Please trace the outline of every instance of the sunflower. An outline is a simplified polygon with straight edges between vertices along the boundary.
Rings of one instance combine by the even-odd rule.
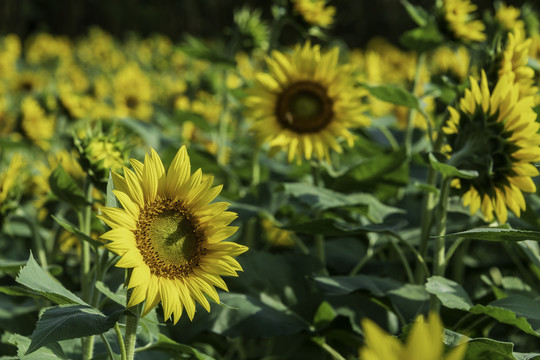
[[[166,319],[174,315],[174,324],[180,319],[184,308],[191,320],[195,312],[195,300],[210,312],[210,305],[204,293],[219,304],[219,298],[214,286],[227,290],[225,282],[220,277],[224,275],[235,276],[243,269],[233,257],[246,251],[247,247],[231,242],[221,242],[236,232],[237,227],[227,225],[237,217],[235,213],[225,211],[229,204],[222,202],[209,204],[218,194],[223,186],[210,187],[214,177],[203,177],[200,169],[190,176],[190,161],[184,145],[176,154],[166,174],[158,154],[152,148],[151,155],[145,155],[144,164],[134,159],[130,161],[135,171],[124,168],[124,176],[112,173],[115,188],[114,192],[124,209],[105,207],[100,218],[113,229],[100,237],[109,242],[104,246],[121,257],[116,266],[131,269],[128,288],[132,290],[127,306],[131,307],[145,301],[143,317],[161,301]]]
[[[532,67],[528,66],[529,55],[532,42],[532,39],[525,39],[524,32],[516,30],[516,33],[508,33],[508,40],[504,51],[503,51],[498,73],[499,77],[507,73],[514,73],[514,82],[519,84],[520,88],[520,97],[535,95],[539,89],[535,85],[535,72]]]
[[[520,9],[510,5],[503,4],[502,3],[495,13],[495,19],[501,26],[504,30],[512,31],[517,28],[524,30],[525,26],[524,20],[520,20],[521,13]]]
[[[443,130],[447,136],[451,151],[450,163],[461,169],[478,171],[478,177],[471,179],[454,179],[452,185],[461,190],[464,206],[470,205],[471,215],[480,208],[486,220],[491,222],[494,212],[499,222],[504,223],[507,219],[507,207],[519,217],[521,211],[525,209],[525,202],[522,192],[535,192],[536,188],[531,177],[540,174],[532,162],[540,161],[540,134],[537,134],[540,125],[535,121],[536,115],[532,108],[533,104],[533,96],[519,98],[519,85],[514,82],[513,73],[504,74],[498,81],[491,93],[489,88],[486,74],[482,71],[480,84],[474,79],[470,78],[471,86],[466,91],[457,108],[448,107],[450,118]]]
[[[362,319],[362,326],[365,336],[365,345],[360,351],[360,358],[364,360],[408,360],[413,359],[434,360],[460,360],[464,358],[467,346],[465,345],[459,345],[453,349],[443,357],[444,348],[443,339],[443,325],[438,315],[431,313],[426,321],[423,316],[419,316],[413,325],[407,337],[406,344],[402,344],[398,339],[388,334],[372,321],[368,319]]]
[[[473,4],[468,0],[443,0],[443,6],[444,20],[448,29],[451,34],[452,38],[466,42],[473,41],[483,41],[487,38],[484,32],[485,26],[480,20],[471,20],[471,13],[477,9],[477,6]]]
[[[22,121],[22,128],[25,134],[29,139],[40,147],[45,150],[49,150],[51,145],[51,141],[54,135],[56,124],[56,118],[52,115],[47,115],[45,111],[35,99],[31,97],[25,97],[21,103]]]
[[[113,82],[115,95],[114,99],[117,115],[120,117],[132,117],[139,120],[148,121],[152,115],[153,111],[152,103],[153,99],[153,93],[151,81],[136,63],[131,63],[117,73]]]
[[[302,17],[308,24],[325,28],[329,26],[333,23],[334,17],[336,11],[335,7],[331,6],[326,6],[327,0],[293,0],[294,6],[293,4],[294,11],[302,16]]]
[[[364,109],[360,104],[359,97],[361,93],[353,85],[350,67],[337,65],[338,53],[337,47],[322,55],[319,45],[312,46],[308,41],[303,47],[297,46],[291,56],[273,50],[272,57],[265,59],[271,73],[257,73],[255,86],[245,100],[248,116],[255,120],[252,127],[260,143],[268,142],[272,150],[283,149],[288,150],[288,160],[292,161],[295,157],[300,164],[302,156],[309,160],[312,156],[329,161],[329,147],[340,154],[342,150],[337,138],[344,138],[351,147],[355,138],[348,128],[355,126],[367,126],[370,121],[363,113]]]

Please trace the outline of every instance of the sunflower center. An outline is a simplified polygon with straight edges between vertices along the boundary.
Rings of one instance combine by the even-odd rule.
[[[137,98],[133,96],[128,96],[126,99],[126,105],[129,109],[133,109],[132,110],[137,108],[139,102]]]
[[[301,81],[292,84],[282,92],[278,98],[275,110],[278,122],[284,127],[298,133],[307,133],[316,132],[326,127],[332,120],[333,116],[332,101],[329,97],[325,88],[319,84],[311,81]]]
[[[148,205],[139,213],[138,228],[135,232],[137,245],[145,262],[149,267],[152,274],[169,278],[182,278],[188,275],[194,267],[198,265],[201,257],[204,253],[203,241],[204,234],[197,220],[184,208],[180,202],[173,202],[167,198],[160,198]]]

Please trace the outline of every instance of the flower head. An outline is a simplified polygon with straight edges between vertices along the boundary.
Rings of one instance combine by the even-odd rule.
[[[476,41],[476,42],[485,40],[486,36],[484,32],[485,26],[480,20],[471,20],[471,13],[477,10],[477,6],[471,3],[470,0],[443,0],[443,10],[445,23],[453,39],[460,40],[465,42]]]
[[[516,34],[512,33],[508,33],[508,39],[500,64],[498,74],[500,77],[508,73],[514,73],[514,82],[519,84],[520,93],[520,97],[535,95],[539,89],[535,85],[535,72],[528,64],[530,48],[532,43],[532,39],[525,39],[524,33],[516,30]]]
[[[339,153],[343,150],[338,141],[339,137],[345,139],[351,147],[355,138],[348,128],[369,125],[369,120],[363,113],[364,109],[359,102],[360,91],[354,87],[349,67],[338,65],[338,48],[322,54],[319,45],[312,46],[309,42],[302,46],[297,46],[292,55],[287,55],[275,50],[267,61],[270,73],[257,73],[256,78],[256,86],[245,100],[248,110],[248,115],[255,120],[252,127],[261,143],[268,142],[272,150],[284,149],[288,151],[288,160],[291,161],[296,158],[298,163],[303,158],[310,159],[314,156],[329,161],[329,148]]]
[[[444,346],[442,341],[443,329],[442,323],[438,315],[431,313],[426,321],[423,316],[419,316],[413,325],[407,337],[406,343],[403,344],[397,339],[388,334],[372,321],[368,319],[362,320],[362,326],[365,336],[365,345],[360,351],[360,358],[363,360],[409,360],[413,359],[418,360],[460,360],[464,358],[466,349],[466,345],[459,345],[444,356],[443,355]]]
[[[460,189],[465,206],[470,205],[470,210],[473,215],[480,207],[486,220],[491,222],[494,212],[499,222],[504,223],[507,219],[507,207],[519,217],[521,211],[525,209],[525,202],[522,192],[535,192],[537,188],[530,177],[540,174],[532,162],[540,161],[540,134],[537,134],[540,126],[535,120],[537,114],[532,110],[533,96],[519,97],[520,87],[514,81],[512,73],[504,74],[497,83],[494,89],[490,91],[486,75],[483,71],[480,83],[471,77],[471,89],[467,89],[457,108],[449,107],[450,118],[443,130],[447,136],[451,151],[451,162],[460,169],[473,170],[478,171],[478,177],[473,179],[454,179],[452,185]]]
[[[329,26],[333,23],[333,18],[335,14],[336,9],[332,6],[326,6],[327,0],[293,0],[294,6],[294,11],[300,14],[303,18],[308,24],[325,28]]]
[[[212,187],[213,177],[204,177],[200,169],[191,175],[190,159],[184,146],[177,153],[166,173],[159,155],[153,150],[145,156],[144,163],[131,159],[134,171],[124,168],[124,177],[113,172],[114,193],[124,209],[105,207],[100,218],[113,229],[100,237],[109,242],[104,246],[121,257],[116,266],[132,270],[128,286],[132,290],[128,305],[130,307],[145,301],[143,317],[161,301],[165,319],[174,316],[174,323],[178,322],[184,309],[191,320],[195,312],[195,302],[199,302],[209,312],[211,307],[204,293],[219,304],[219,297],[214,287],[228,289],[221,276],[237,276],[237,271],[243,270],[234,257],[246,251],[247,247],[231,242],[222,242],[238,229],[229,225],[236,217],[235,213],[225,211],[229,204],[222,202],[209,204],[220,192],[222,186]]]

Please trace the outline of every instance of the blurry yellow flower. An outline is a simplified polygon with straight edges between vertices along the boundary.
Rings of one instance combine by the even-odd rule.
[[[443,332],[444,328],[438,315],[432,312],[426,321],[423,316],[419,316],[414,323],[407,337],[405,345],[396,338],[390,335],[383,330],[374,322],[366,318],[362,320],[362,326],[365,337],[365,345],[360,351],[360,360],[460,360],[464,358],[467,346],[463,344],[456,347],[444,355]]]
[[[336,11],[335,7],[331,6],[327,6],[327,0],[293,0],[293,7],[295,12],[301,15],[306,22],[312,25],[322,27],[324,28],[329,26],[333,23],[334,17]]]
[[[260,222],[264,232],[267,242],[273,246],[282,247],[291,247],[295,245],[294,236],[294,232],[286,230],[279,228],[277,224],[273,221],[265,217],[263,217]]]
[[[15,153],[12,157],[8,166],[0,172],[0,213],[2,213],[6,210],[7,202],[14,195],[14,191],[24,183],[26,175],[25,170],[27,163],[21,153]]]
[[[523,97],[536,94],[539,88],[535,86],[535,73],[533,69],[528,66],[529,55],[529,51],[532,41],[531,39],[525,39],[521,36],[513,33],[508,33],[508,40],[503,54],[498,73],[499,77],[501,77],[505,74],[512,73],[514,74],[514,82],[519,85],[519,91],[520,97]]]
[[[502,4],[497,10],[495,14],[495,19],[505,30],[512,31],[517,28],[524,30],[526,24],[520,18],[521,13],[520,9],[510,5],[508,7],[506,4]]]
[[[454,39],[466,42],[471,41],[483,41],[487,38],[484,32],[485,26],[481,20],[471,20],[471,13],[477,10],[477,6],[471,3],[470,0],[443,0],[443,6],[444,18],[451,34]]]
[[[288,161],[296,159],[299,164],[303,158],[310,160],[313,157],[330,161],[329,148],[341,154],[342,150],[339,139],[344,139],[350,147],[354,144],[354,137],[349,128],[369,125],[370,119],[364,115],[364,108],[359,101],[360,91],[354,87],[350,66],[338,65],[338,47],[322,54],[319,45],[312,46],[308,41],[304,46],[297,45],[293,54],[285,54],[274,50],[271,57],[266,58],[270,73],[257,73],[255,88],[251,89],[245,101],[248,116],[254,120],[252,127],[260,144],[268,143],[273,150],[282,149],[288,151]]]
[[[500,77],[493,91],[489,89],[486,75],[483,70],[480,83],[471,76],[469,89],[467,89],[457,108],[448,107],[450,118],[443,129],[452,149],[450,162],[459,169],[477,171],[479,175],[473,179],[453,179],[452,187],[460,189],[465,207],[470,205],[471,215],[481,209],[486,221],[492,221],[494,212],[500,224],[507,221],[507,208],[519,216],[526,206],[522,192],[536,193],[536,187],[532,178],[540,173],[532,163],[540,161],[540,124],[535,121],[537,115],[533,110],[533,96],[519,97],[519,85],[513,81],[514,73],[507,73]]]
[[[70,41],[65,37],[55,36],[45,33],[40,33],[32,38],[26,48],[25,56],[28,63],[31,64],[39,64],[52,59],[58,60],[61,62],[70,62],[72,59],[72,50]]]
[[[52,115],[47,115],[43,109],[36,100],[30,97],[25,97],[21,104],[22,120],[22,129],[27,137],[36,144],[45,150],[50,149],[50,142],[53,137],[55,131],[56,121],[55,117]]]
[[[46,84],[47,80],[44,74],[36,72],[28,71],[22,71],[24,72],[17,73],[12,80],[11,86],[14,92],[17,93],[27,94],[40,91]]]
[[[60,66],[56,75],[57,82],[63,87],[69,87],[72,91],[80,93],[87,91],[89,87],[90,83],[86,74],[81,68],[74,64],[68,64],[70,65]]]
[[[0,78],[7,79],[13,76],[17,73],[16,64],[17,60],[21,53],[21,45],[20,40],[18,36],[14,34],[9,34],[3,38],[0,42]]]
[[[125,57],[117,45],[116,45],[112,36],[96,26],[90,29],[88,36],[78,43],[76,50],[77,55],[81,62],[87,65],[100,68],[107,71],[115,70],[125,63]]]
[[[7,135],[12,133],[15,128],[16,123],[15,118],[8,108],[8,103],[7,99],[4,95],[0,93],[0,135]]]
[[[459,84],[465,82],[469,73],[470,62],[471,58],[469,52],[466,47],[461,46],[456,49],[444,46],[438,48],[434,51],[431,63],[431,72],[437,75],[446,75]]]
[[[116,109],[117,117],[130,117],[144,121],[148,121],[152,115],[153,109],[151,102],[153,99],[152,87],[150,81],[146,75],[139,67],[136,63],[130,63],[119,71],[115,77],[113,82],[114,92],[114,102]]]

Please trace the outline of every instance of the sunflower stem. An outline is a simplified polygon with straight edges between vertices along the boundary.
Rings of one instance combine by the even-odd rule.
[[[126,360],[126,348],[124,342],[124,341],[120,327],[118,323],[119,322],[116,322],[114,328],[115,333],[116,333],[118,345],[120,350],[121,360]]]
[[[413,133],[414,129],[414,120],[417,113],[417,109],[411,108],[408,114],[406,131],[405,136],[405,144],[404,144],[406,152],[408,158],[410,158],[411,154]],[[412,93],[416,96],[417,89],[419,84],[420,75],[425,59],[425,53],[419,53],[416,65],[415,73],[412,85]]]
[[[252,159],[252,173],[251,184],[251,188],[254,189],[257,187],[260,182],[260,146],[256,146],[254,150],[253,156]]]
[[[328,272],[326,268],[325,245],[324,235],[317,234],[314,235],[315,249],[315,253],[317,257],[321,262],[322,266],[321,275],[328,275]],[[320,176],[320,168],[313,160],[311,163],[311,171],[313,183],[316,187],[323,187],[323,185]],[[322,211],[317,211],[315,215],[315,219],[322,219]]]
[[[90,245],[86,240],[81,240],[81,283],[82,299],[87,302],[91,301],[94,283],[95,279],[90,275],[91,271],[91,254]],[[91,232],[92,198],[92,194],[93,186],[89,175],[87,175],[83,186],[85,198],[87,203],[79,213],[79,226],[82,233],[89,236]],[[82,343],[82,347],[83,359],[91,359],[93,356],[94,336],[90,336],[81,339]]]
[[[441,191],[436,213],[437,221],[435,244],[433,264],[433,276],[444,276],[446,264],[446,257],[445,240],[444,236],[446,233],[447,207],[450,188],[451,177],[444,177],[441,187]],[[430,301],[430,309],[439,313],[440,303],[436,297],[437,296],[432,295]]]
[[[140,317],[140,305],[132,306],[131,309],[135,316],[126,316],[125,342],[125,346],[126,358],[128,360],[133,360],[134,358],[135,349],[137,333],[138,322]]]

